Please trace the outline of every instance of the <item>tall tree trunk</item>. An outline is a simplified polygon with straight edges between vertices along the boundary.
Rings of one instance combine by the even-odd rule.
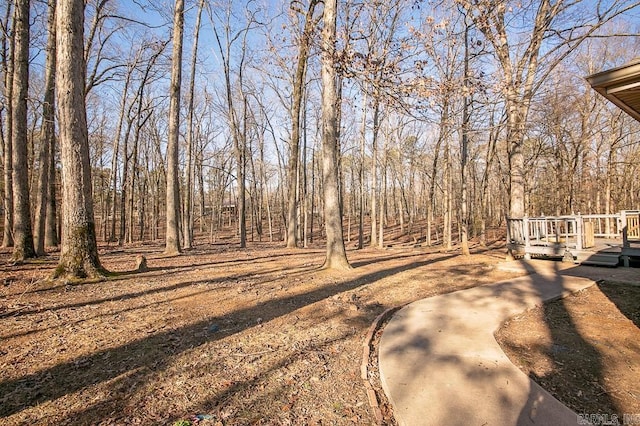
[[[12,102],[12,121],[13,179],[13,203],[14,210],[13,235],[14,241],[13,260],[20,261],[35,256],[31,223],[31,209],[29,195],[27,137],[27,102],[29,82],[29,0],[17,0],[15,4],[14,27],[14,68]]]
[[[323,18],[324,26],[322,32],[321,44],[322,48],[321,59],[322,97],[322,149],[323,157],[322,170],[324,201],[325,225],[327,239],[326,256],[324,267],[330,269],[350,269],[351,267],[347,259],[344,243],[341,211],[340,206],[340,193],[338,173],[338,130],[337,109],[336,70],[334,65],[337,9],[337,0],[325,0]]]
[[[509,176],[509,215],[513,218],[522,218],[525,214],[525,165],[523,148],[524,140],[526,114],[528,110],[528,106],[517,105],[517,101],[507,99],[508,120],[507,129],[508,152]]]
[[[236,127],[236,137],[234,140],[234,145],[237,165],[238,194],[237,198],[238,202],[238,230],[240,242],[240,248],[246,248],[246,127],[247,123],[246,110],[246,97],[243,97],[243,131],[241,135],[240,129]]]
[[[123,143],[123,161],[122,176],[120,200],[120,218],[118,244],[122,247],[124,245],[126,233],[126,225],[127,221],[126,216],[126,211],[128,187],[129,175],[129,161],[131,157],[128,147],[131,130],[133,123],[133,118],[127,118],[127,128],[125,132]]]
[[[172,68],[170,90],[169,131],[167,154],[166,229],[165,254],[179,254],[181,250],[179,235],[179,218],[180,206],[178,160],[178,150],[180,103],[181,75],[182,50],[184,23],[184,0],[175,0],[173,39]]]
[[[134,220],[135,190],[137,182],[139,178],[139,161],[138,156],[142,129],[152,114],[148,111],[148,107],[144,107],[144,92],[149,80],[152,69],[157,59],[163,52],[165,45],[161,45],[159,49],[154,53],[148,62],[141,80],[140,85],[133,103],[132,107],[137,104],[135,115],[135,125],[132,152],[131,155],[131,172],[128,176],[128,181],[124,178],[127,174],[123,172],[123,194],[128,193],[128,200],[129,204],[127,224],[128,228],[126,235],[126,241],[131,244],[134,240]],[[128,136],[131,125],[131,121],[129,121],[124,147],[125,153],[125,159],[128,158],[126,153]],[[121,208],[123,216],[126,210],[123,203]],[[127,168],[128,160],[125,160],[124,172],[126,172]],[[142,219],[140,215],[140,210],[138,210],[138,218]],[[121,201],[125,201],[124,195]]]
[[[302,169],[302,189],[301,193],[302,213],[303,224],[302,225],[302,233],[303,247],[308,249],[308,174],[307,149],[308,144],[307,113],[306,105],[302,112],[303,116],[303,143],[302,162],[303,160]]]
[[[134,239],[134,220],[135,190],[136,185],[139,172],[138,158],[140,131],[142,126],[141,121],[141,112],[139,108],[136,117],[136,125],[134,133],[133,144],[131,156],[131,169],[128,182],[123,182],[123,184],[128,186],[127,195],[128,193],[128,212],[126,238],[126,243],[133,243]],[[143,96],[142,89],[144,86],[144,82],[141,86],[140,95],[140,102],[142,102]]]
[[[231,35],[231,30],[229,22],[224,23],[225,42],[223,47],[222,39],[214,24],[213,29],[219,51],[222,58],[225,81],[225,88],[226,94],[228,119],[231,131],[237,170],[236,178],[238,183],[238,204],[237,208],[238,224],[238,229],[240,240],[240,248],[246,248],[246,179],[245,175],[246,165],[246,115],[247,101],[243,85],[243,74],[245,57],[247,50],[247,37],[249,30],[248,26],[241,31],[242,35],[242,39],[241,58],[238,67],[239,69],[238,84],[243,103],[244,110],[242,123],[245,128],[241,131],[241,123],[234,105],[234,97],[231,79],[231,49],[233,42],[239,38],[239,34],[235,37]]]
[[[55,115],[54,111],[55,91],[55,57],[56,53],[55,46],[55,18],[56,0],[49,0],[48,33],[45,70],[45,90],[41,133],[42,137],[39,155],[39,165],[37,201],[34,222],[34,238],[36,253],[40,255],[45,255],[45,231],[47,207],[50,188],[49,179],[50,173],[49,169],[50,163],[49,156],[51,152],[51,145],[55,143],[55,130],[54,125]]]
[[[466,91],[468,83],[469,73],[469,41],[468,37],[469,27],[465,16],[465,20],[464,43],[465,47],[464,68],[464,85],[465,93],[463,101],[463,115],[461,145],[461,211],[460,230],[461,250],[462,254],[466,256],[470,255],[468,239],[468,224],[469,220],[468,209],[467,178],[468,137],[469,135],[469,107],[470,109],[469,95]]]
[[[435,192],[436,186],[436,177],[438,168],[440,148],[444,140],[448,137],[449,107],[449,103],[448,98],[444,97],[440,119],[439,134],[433,152],[432,172],[429,190],[429,197],[427,207],[427,233],[426,240],[427,246],[431,246],[432,242],[432,227],[434,220]]]
[[[50,152],[48,158],[49,162],[48,173],[49,171],[48,184],[48,190],[45,231],[45,246],[54,247],[59,244],[59,234],[57,228],[58,224],[57,215],[56,184],[57,186],[56,159],[55,137],[49,147]]]
[[[186,172],[185,170],[186,177],[185,200],[183,220],[183,235],[184,237],[183,248],[188,249],[192,248],[194,223],[193,214],[193,209],[194,205],[193,201],[194,185],[193,161],[194,105],[195,77],[200,25],[202,12],[204,5],[204,0],[200,0],[199,2],[194,31],[192,53],[190,70],[187,130],[187,138]]]
[[[13,118],[11,102],[13,98],[13,75],[14,37],[2,37],[3,55],[4,89],[6,104],[6,130],[3,141],[4,189],[3,199],[4,207],[4,222],[2,247],[10,247],[14,245],[13,234],[13,189],[12,164],[13,160],[12,139],[12,124]],[[6,9],[5,22],[5,28],[9,28],[12,15],[12,2],[8,2]]]
[[[309,52],[314,24],[313,13],[319,0],[310,0],[305,17],[305,22],[303,32],[301,36],[298,53],[298,61],[294,78],[291,112],[292,123],[291,142],[291,149],[288,174],[288,186],[289,188],[287,216],[287,233],[286,244],[287,248],[297,248],[298,208],[299,156],[301,108],[302,104],[308,54]]]
[[[381,181],[379,207],[379,212],[378,219],[379,225],[378,248],[382,249],[384,246],[384,227],[386,219],[385,210],[385,205],[387,198],[387,158],[386,143],[383,143],[381,149],[383,157],[381,161]],[[385,141],[383,138],[383,142]]]
[[[264,134],[262,134],[259,139],[259,154],[260,158],[259,177],[261,182],[262,190],[262,202],[265,203],[266,207],[267,220],[269,237],[269,242],[273,242],[272,218],[272,214],[270,205],[269,192],[269,185],[266,173],[265,166],[265,145]]]
[[[364,218],[365,196],[364,184],[365,176],[364,167],[365,169],[365,151],[366,131],[367,93],[364,89],[362,112],[360,151],[359,183],[360,188],[359,195],[359,212],[358,235],[358,248],[361,249],[364,247]],[[372,235],[376,233],[373,231]]]
[[[255,162],[252,154],[249,157],[249,161],[251,176],[250,182],[252,183],[250,194],[252,223],[251,224],[251,237],[254,242],[254,229],[257,234],[260,242],[262,239],[262,205],[261,201],[262,191],[259,190],[258,183],[259,180],[256,171]],[[248,152],[253,153],[252,138],[246,138],[249,141]],[[253,117],[253,121],[255,124],[255,117]]]
[[[380,107],[379,97],[376,92],[374,99],[373,122],[372,139],[371,190],[371,197],[370,201],[371,205],[371,246],[374,247],[377,245],[377,223],[378,219],[376,209],[377,195],[378,191],[377,184],[377,161],[378,151],[377,147],[378,143]]]
[[[487,219],[491,219],[489,208],[489,185],[491,166],[496,154],[496,144],[499,132],[500,132],[500,123],[496,123],[494,116],[496,111],[492,110],[490,114],[489,123],[489,128],[491,129],[488,136],[489,140],[488,141],[485,159],[485,167],[481,183],[480,200],[480,218],[481,224],[480,245],[484,247],[487,243],[486,228]]]
[[[444,214],[443,237],[443,245],[447,251],[452,249],[452,181],[451,161],[448,141],[445,143],[444,154],[445,169],[444,174],[444,192],[443,196],[444,200]]]
[[[203,163],[203,152],[204,148],[199,146],[198,154],[196,157],[196,175],[198,179],[199,199],[200,214],[199,223],[200,231],[201,233],[205,231],[205,221],[206,217],[204,180]]]
[[[63,235],[60,260],[53,277],[81,278],[101,276],[104,271],[99,260],[96,239],[93,205],[89,151],[84,90],[85,68],[83,57],[83,46],[84,4],[83,0],[59,0],[56,16],[56,46],[57,54],[56,87],[58,95],[58,108],[62,169],[63,207]]]
[[[113,143],[111,168],[109,180],[110,189],[109,190],[108,200],[111,200],[111,222],[109,240],[113,241],[116,240],[116,230],[117,196],[118,162],[120,147],[120,141],[126,110],[128,93],[132,74],[136,66],[137,58],[133,64],[128,64],[122,91],[122,95],[120,109]],[[126,160],[126,147],[123,156]],[[123,170],[123,175],[126,168],[126,161]],[[130,129],[130,125],[127,129],[127,133]],[[124,181],[123,188],[124,190]]]
[[[315,187],[316,189],[316,150],[314,145],[314,149],[312,150],[311,167],[311,207],[310,205],[311,218],[309,230],[309,242],[312,243],[313,241],[314,222],[316,203],[315,205],[316,192]]]

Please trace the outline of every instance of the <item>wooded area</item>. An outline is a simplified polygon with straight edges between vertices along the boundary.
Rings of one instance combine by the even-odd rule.
[[[13,247],[13,260],[22,261],[60,245],[61,256],[56,275],[93,276],[103,271],[97,255],[97,243],[117,245],[164,239],[168,255],[191,248],[196,235],[213,243],[224,226],[235,227],[240,248],[253,241],[282,241],[287,248],[305,247],[313,240],[327,240],[327,268],[349,268],[343,244],[354,239],[359,247],[385,245],[385,229],[392,224],[419,243],[467,250],[470,237],[485,241],[487,228],[505,225],[505,217],[603,213],[640,209],[640,124],[594,92],[583,77],[628,62],[640,48],[637,0],[614,0],[592,3],[543,0],[531,3],[453,0],[436,4],[401,0],[367,2],[298,0],[269,3],[195,0],[120,2],[113,0],[12,0],[0,4],[2,95],[0,118],[2,143],[3,247]]]
[[[628,342],[638,342],[639,295],[637,268],[640,250],[640,122],[606,99],[635,99],[636,81],[604,79],[601,72],[640,62],[640,0],[534,0],[355,1],[351,0],[5,0],[0,3],[0,178],[2,247],[0,253],[0,415],[6,424],[163,424],[184,425],[310,424],[396,424],[397,405],[385,388],[383,333],[387,319],[403,317],[430,329],[428,334],[410,334],[410,327],[390,325],[386,333],[407,333],[406,343],[391,346],[393,353],[421,353],[437,361],[438,368],[475,381],[486,395],[494,382],[496,401],[519,419],[535,421],[548,400],[580,413],[638,413],[637,380],[640,351]],[[491,356],[469,356],[468,322],[493,328],[486,336],[495,347],[496,313],[516,315],[501,344],[509,346],[525,380],[536,378],[554,397],[541,402],[533,382],[522,388]],[[476,424],[487,423],[466,402],[488,405],[483,398],[465,398],[469,386],[425,375],[427,362],[400,362],[403,376],[445,385],[459,400],[437,397],[446,419],[473,418]],[[598,285],[519,316],[511,303],[546,297],[586,285],[584,276]],[[407,314],[401,307],[436,296],[435,304],[462,316]],[[443,332],[443,323],[461,345],[463,357],[443,349],[430,337]],[[422,408],[433,408],[404,384],[401,391]],[[529,259],[540,256],[564,258],[563,264]],[[503,262],[506,249],[526,261]],[[612,266],[608,269],[574,265],[568,261]]]

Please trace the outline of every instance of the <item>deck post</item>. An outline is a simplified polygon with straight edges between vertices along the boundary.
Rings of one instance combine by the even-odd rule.
[[[583,223],[583,219],[580,213],[576,216],[576,250],[578,251],[582,251],[583,247],[583,229],[584,231]]]
[[[528,216],[524,215],[522,225],[525,242],[525,253],[524,257],[527,261],[531,259],[530,245],[531,246],[530,238],[529,225],[529,220]]]
[[[628,221],[626,211],[622,210],[620,213],[620,221],[622,237],[623,242],[622,247],[622,254],[623,252],[622,258],[624,267],[630,267],[630,260],[629,256],[624,254],[625,250],[630,247],[628,236]]]
[[[620,231],[622,232],[623,248],[629,248],[630,244],[628,238],[628,222],[627,218],[626,211],[622,210],[620,214],[620,218],[622,230]]]

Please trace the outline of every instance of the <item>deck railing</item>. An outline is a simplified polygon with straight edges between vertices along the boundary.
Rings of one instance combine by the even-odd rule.
[[[586,249],[594,246],[596,238],[621,239],[623,246],[628,247],[631,242],[640,241],[640,211],[633,211],[627,210],[618,214],[550,216],[514,218],[507,218],[507,242],[513,245],[529,247],[533,245],[558,245],[579,250]]]
[[[640,211],[624,211],[620,214],[621,218],[620,222],[623,224],[623,229],[622,233],[623,237],[624,247],[629,247],[631,242],[635,242],[640,241]]]
[[[621,258],[625,266],[629,266],[631,257],[640,257],[640,210],[626,210],[618,214],[598,215],[580,215],[549,217],[537,217],[507,218],[507,246],[512,253],[524,253],[526,257],[533,255],[559,256],[572,259],[584,252],[606,252],[613,248],[618,247],[621,251]],[[597,243],[597,239],[606,240]]]
[[[593,214],[595,215],[581,215],[582,218],[585,223],[591,223],[594,229],[594,237],[599,238],[609,238],[611,239],[620,238],[621,234],[621,223],[619,214],[605,214],[599,215]]]

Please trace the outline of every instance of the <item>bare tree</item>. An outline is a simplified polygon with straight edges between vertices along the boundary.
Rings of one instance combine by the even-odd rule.
[[[56,0],[49,0],[48,11],[48,37],[46,51],[45,74],[45,92],[43,106],[41,134],[41,143],[39,155],[39,166],[37,200],[34,221],[34,242],[37,255],[45,255],[45,230],[48,201],[50,193],[50,172],[51,162],[49,157],[53,151],[52,147],[55,143],[55,115],[54,111],[55,91],[55,79],[56,53],[55,46],[56,42],[55,21]]]
[[[337,0],[326,0],[324,4],[323,19],[324,26],[322,30],[321,44],[322,48],[321,59],[322,95],[322,171],[324,202],[325,225],[327,241],[324,268],[331,269],[350,269],[351,267],[347,259],[344,242],[340,201],[338,169],[338,151],[337,84],[337,75],[334,60],[336,56],[336,36]]]
[[[304,13],[304,26],[300,39],[298,49],[298,60],[294,77],[291,110],[292,123],[291,140],[291,149],[289,163],[288,189],[289,189],[287,220],[287,237],[286,242],[287,248],[293,248],[297,247],[298,209],[298,193],[300,177],[299,164],[300,129],[301,110],[305,80],[307,61],[311,44],[315,21],[313,16],[318,0],[310,0],[307,9]],[[292,8],[297,7],[297,2],[292,2]]]
[[[12,166],[13,158],[12,141],[12,108],[11,104],[13,85],[13,66],[14,38],[12,32],[12,9],[13,1],[8,1],[6,8],[6,12],[2,24],[2,69],[4,78],[3,81],[3,100],[2,104],[6,110],[6,132],[2,131],[4,182],[3,200],[4,208],[4,221],[2,247],[13,247],[13,189]]]
[[[127,107],[127,99],[132,75],[136,67],[137,61],[143,49],[140,49],[132,63],[127,64],[122,90],[122,94],[120,110],[115,130],[112,152],[112,162],[109,180],[110,184],[110,188],[107,200],[107,204],[111,203],[110,205],[111,225],[109,235],[109,240],[116,240],[116,218],[117,204],[116,200],[117,196],[118,166],[118,162],[120,147],[121,136],[125,114]],[[120,238],[120,243],[123,243],[122,238]]]
[[[249,41],[248,37],[252,29],[257,26],[256,12],[248,9],[246,11],[246,19],[240,29],[236,30],[232,29],[232,18],[234,14],[232,8],[232,2],[228,2],[224,12],[225,16],[220,19],[223,28],[219,31],[214,23],[214,12],[209,8],[209,16],[212,23],[218,51],[223,65],[227,120],[229,124],[236,162],[237,204],[238,229],[241,249],[246,247],[246,208],[247,152],[248,116],[249,118],[248,103],[244,77],[246,69]],[[237,65],[238,72],[236,86],[232,80],[232,49],[236,42],[240,43],[238,64]]]
[[[56,181],[57,177],[56,168],[56,150],[55,137],[54,142],[49,145],[49,149],[48,160],[49,160],[48,171],[49,175],[48,180],[48,191],[46,212],[45,235],[45,246],[54,247],[58,245],[60,241],[58,226],[58,219],[56,195]]]
[[[527,118],[533,97],[551,72],[555,68],[583,42],[604,24],[613,18],[638,5],[636,0],[616,0],[587,6],[581,1],[571,2],[544,0],[525,6],[508,2],[477,1],[458,0],[491,46],[501,72],[501,82],[507,114],[506,130],[509,171],[509,216],[522,217],[525,213],[525,180],[526,174],[524,146]],[[594,12],[580,17],[574,13],[578,7],[589,7]],[[518,31],[511,31],[513,25],[519,25]],[[525,26],[520,26],[520,22],[525,22]],[[520,13],[523,19],[517,18]]]
[[[29,82],[29,0],[18,0],[15,5],[14,26],[14,67],[12,100],[12,115],[13,185],[13,204],[14,210],[13,235],[14,241],[13,260],[18,261],[35,256],[31,223],[31,212],[29,192],[27,138],[27,102]]]
[[[56,16],[56,42],[57,60],[56,87],[58,95],[58,108],[62,170],[63,235],[60,259],[53,277],[79,278],[100,277],[105,272],[100,263],[98,255],[94,218],[88,138],[84,87],[85,71],[83,56],[83,48],[84,4],[83,0],[59,0]]]
[[[200,0],[198,4],[198,9],[194,28],[193,43],[190,70],[188,106],[187,131],[186,144],[187,142],[186,167],[186,178],[185,197],[183,221],[183,234],[184,238],[183,247],[186,249],[192,248],[194,223],[193,216],[194,171],[193,157],[194,149],[194,106],[195,76],[201,16],[204,5],[204,0]]]
[[[468,199],[468,161],[470,122],[469,69],[470,54],[469,47],[469,26],[466,15],[464,17],[464,63],[463,88],[464,92],[463,99],[463,112],[461,134],[461,210],[460,230],[461,236],[461,253],[466,256],[470,255],[469,244],[468,240],[469,228]]]
[[[169,133],[167,149],[167,163],[166,224],[166,239],[165,254],[179,254],[181,250],[179,238],[179,222],[180,206],[178,160],[178,150],[180,103],[182,56],[182,49],[184,25],[184,0],[175,0],[173,36],[172,70],[170,88]]]

